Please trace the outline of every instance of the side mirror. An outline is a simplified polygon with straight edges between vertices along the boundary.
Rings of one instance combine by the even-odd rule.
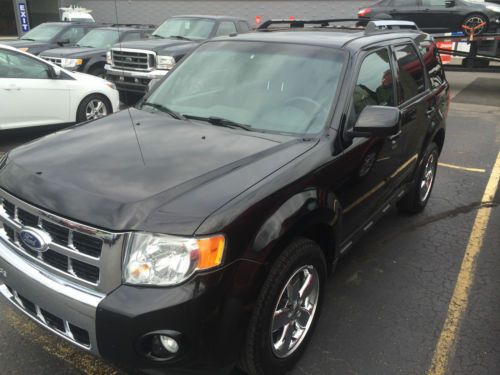
[[[456,6],[456,4],[455,0],[447,0],[445,3],[446,8],[451,8]]]
[[[56,66],[51,66],[50,69],[51,74],[52,78],[56,79],[60,77],[62,72],[60,67]]]
[[[362,111],[357,121],[351,134],[354,137],[367,137],[371,136],[382,137],[386,137],[396,135],[400,130],[400,111],[397,107],[379,106],[367,106]]]
[[[63,40],[58,40],[57,43],[59,46],[63,46],[69,44],[70,42],[70,40],[68,39],[61,39]]]

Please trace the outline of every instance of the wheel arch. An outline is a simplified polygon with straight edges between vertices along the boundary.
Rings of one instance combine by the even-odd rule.
[[[101,96],[106,102],[108,106],[108,108],[111,108],[111,112],[107,114],[112,114],[113,112],[113,106],[111,101],[109,97],[105,94],[101,92],[93,92],[87,94],[83,96],[77,101],[76,110],[73,110],[74,121],[77,122],[78,118],[78,112],[79,112],[82,105],[85,100],[93,96]]]

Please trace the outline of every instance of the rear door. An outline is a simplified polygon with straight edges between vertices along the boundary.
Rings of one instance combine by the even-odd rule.
[[[403,20],[412,21],[418,24],[422,19],[422,9],[420,0],[392,0],[388,7],[388,12],[390,16],[394,19],[399,20]]]

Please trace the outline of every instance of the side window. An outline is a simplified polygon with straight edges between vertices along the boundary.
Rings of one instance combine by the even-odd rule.
[[[397,7],[414,7],[418,6],[418,4],[417,0],[392,0],[392,2],[390,6]]]
[[[216,33],[216,36],[223,36],[232,34],[237,32],[235,25],[233,22],[221,22]]]
[[[426,7],[446,7],[446,0],[423,0],[423,6]]]
[[[393,74],[391,68],[389,51],[385,48],[372,53],[365,58],[361,65],[353,96],[353,100],[349,118],[349,126],[353,127],[363,109],[367,106],[372,105],[391,106],[395,106],[395,89],[393,81]]]
[[[429,75],[431,87],[434,89],[438,87],[445,82],[445,75],[440,56],[438,52],[437,47],[435,43],[428,40],[419,43],[419,48]]]
[[[240,32],[245,33],[250,31],[250,27],[249,27],[248,23],[247,23],[243,21],[238,21],[238,25]]]
[[[123,42],[127,41],[131,41],[140,40],[141,38],[141,34],[137,32],[133,32],[125,34],[122,40]]]
[[[48,66],[36,60],[24,55],[9,51],[0,51],[0,78],[34,79],[50,79]]]
[[[400,103],[407,101],[425,91],[425,76],[424,69],[416,50],[411,44],[396,46],[394,48],[395,55],[399,69],[399,82],[401,93]]]
[[[62,34],[59,38],[59,40],[64,41],[69,41],[70,46],[71,45],[75,44],[85,35],[86,31],[84,28],[80,27],[71,27]]]

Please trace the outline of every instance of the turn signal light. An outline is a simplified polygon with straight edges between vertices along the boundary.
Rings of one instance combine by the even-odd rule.
[[[198,246],[198,254],[199,258],[197,270],[209,269],[215,267],[221,264],[224,252],[225,240],[223,235],[211,237],[197,240]]]
[[[362,18],[365,17],[373,11],[372,8],[365,8],[358,11],[358,17]]]

